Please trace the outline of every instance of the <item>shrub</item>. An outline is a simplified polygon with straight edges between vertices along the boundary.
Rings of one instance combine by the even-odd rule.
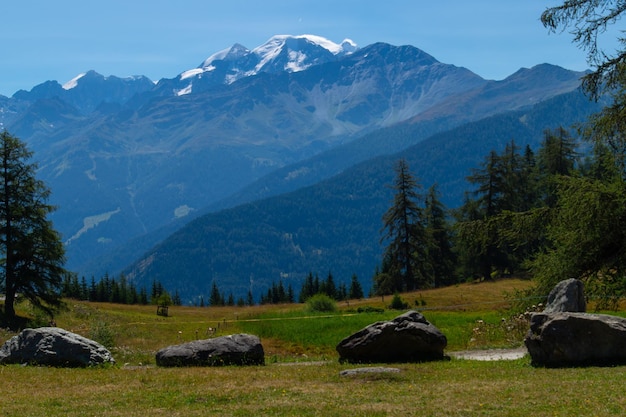
[[[409,308],[408,303],[404,302],[398,293],[395,293],[391,303],[389,307],[390,309],[399,310],[404,310]]]
[[[319,293],[307,299],[307,304],[310,311],[321,312],[332,312],[337,311],[337,306],[336,301],[327,295],[325,294]]]
[[[88,337],[93,340],[99,343],[107,348],[111,348],[115,345],[113,333],[106,322],[93,322],[91,329],[90,329]]]

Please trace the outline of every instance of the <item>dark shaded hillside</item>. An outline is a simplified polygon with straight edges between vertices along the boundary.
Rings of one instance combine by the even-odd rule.
[[[470,169],[477,166],[491,149],[499,150],[513,138],[518,145],[537,147],[545,129],[571,125],[582,120],[598,107],[579,93],[570,93],[542,103],[527,111],[521,111],[495,116],[436,135],[399,153],[369,160],[321,183],[286,194],[254,202],[200,217],[169,237],[126,271],[138,285],[149,285],[154,279],[162,282],[166,288],[179,290],[182,297],[188,300],[201,295],[207,296],[214,281],[223,292],[244,296],[250,288],[258,299],[273,281],[281,280],[299,290],[302,278],[310,271],[324,276],[330,270],[338,283],[347,281],[353,273],[357,274],[365,289],[370,287],[372,273],[379,262],[381,247],[379,243],[380,219],[393,197],[387,185],[393,181],[393,163],[402,156],[425,187],[437,182],[442,193],[442,201],[450,207],[458,205],[467,187],[465,179]]]

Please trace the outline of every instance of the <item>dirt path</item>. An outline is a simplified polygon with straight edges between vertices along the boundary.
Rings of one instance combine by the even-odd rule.
[[[477,350],[472,350],[452,352],[446,352],[449,356],[459,359],[489,361],[498,360],[514,360],[519,359],[529,353],[525,347],[519,347],[521,348],[509,349],[499,349]]]

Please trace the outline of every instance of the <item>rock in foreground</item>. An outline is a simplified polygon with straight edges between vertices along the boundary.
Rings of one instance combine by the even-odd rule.
[[[410,311],[390,321],[375,323],[346,338],[339,343],[336,348],[340,356],[340,361],[354,363],[390,363],[431,361],[445,359],[443,351],[447,344],[446,336],[437,328],[426,320],[423,315],[415,311]]]
[[[626,319],[609,315],[561,312],[563,313],[536,313],[531,318],[530,329],[525,339],[525,343],[531,356],[533,365],[553,367],[626,364]]]
[[[584,286],[583,282],[577,279],[568,279],[560,282],[553,288],[548,296],[546,308],[544,309],[544,313],[569,312],[586,312],[586,303],[584,293]]]
[[[259,338],[255,336],[246,334],[237,334],[210,339],[200,340],[167,347],[158,351],[156,355],[156,365],[169,367],[186,366],[212,366],[235,365],[264,365],[264,351]]]
[[[111,363],[115,362],[110,352],[99,343],[63,329],[54,327],[43,327],[32,329],[25,329],[19,334],[6,341],[0,349],[0,364],[27,364],[62,367],[83,367]]]

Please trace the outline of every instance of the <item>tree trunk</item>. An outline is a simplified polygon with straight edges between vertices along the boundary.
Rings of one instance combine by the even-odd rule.
[[[9,288],[7,288],[5,296],[4,307],[4,311],[5,319],[8,324],[12,324],[15,320],[16,316],[14,305],[15,301],[15,291]]]

